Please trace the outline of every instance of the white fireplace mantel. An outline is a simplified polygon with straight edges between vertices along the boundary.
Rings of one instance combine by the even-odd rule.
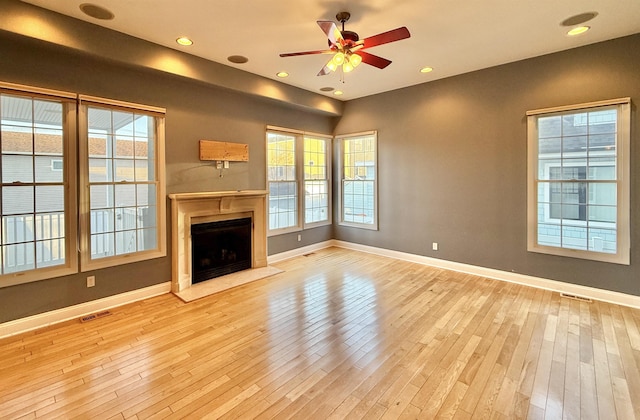
[[[192,268],[191,243],[191,225],[201,223],[247,217],[251,217],[253,225],[252,232],[252,268],[267,267],[267,240],[266,199],[268,192],[264,190],[246,190],[242,191],[179,193],[167,195],[171,201],[172,259],[172,291],[176,293],[181,292],[191,287],[192,283],[191,272]]]

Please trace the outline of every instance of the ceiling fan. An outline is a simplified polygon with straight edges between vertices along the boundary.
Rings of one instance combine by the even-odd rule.
[[[319,71],[318,76],[325,75],[341,67],[344,73],[350,72],[362,62],[373,66],[382,69],[391,64],[390,60],[368,53],[364,49],[408,38],[410,34],[406,27],[402,27],[382,33],[360,40],[358,34],[352,31],[345,31],[344,23],[350,19],[350,12],[341,12],[336,15],[336,19],[342,23],[342,30],[338,30],[335,23],[331,21],[316,21],[328,39],[329,49],[289,53],[282,53],[279,57],[285,57],[316,54],[332,54],[333,56],[325,66]]]

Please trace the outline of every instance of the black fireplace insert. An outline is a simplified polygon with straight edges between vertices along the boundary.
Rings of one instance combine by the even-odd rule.
[[[192,284],[218,277],[224,275],[251,268],[252,258],[251,254],[252,248],[252,218],[246,218],[218,221],[191,225],[192,251]]]

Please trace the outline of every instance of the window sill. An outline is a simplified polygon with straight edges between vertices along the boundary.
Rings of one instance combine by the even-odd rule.
[[[126,254],[98,259],[92,260],[82,260],[80,272],[86,272],[106,268],[132,263],[145,261],[148,260],[165,257],[167,256],[166,250],[158,250]]]
[[[594,251],[588,251],[576,249],[554,247],[538,245],[532,245],[528,247],[527,251],[532,252],[565,257],[575,258],[593,261],[611,263],[625,265],[630,265],[629,249],[624,250],[616,254],[602,253]]]
[[[10,273],[0,276],[0,288],[44,280],[70,275],[78,273],[78,271],[75,267],[67,266],[62,267],[50,267],[33,270],[14,273]]]
[[[376,224],[363,224],[351,222],[339,222],[338,225],[340,226],[356,228],[377,231],[378,229],[378,225]]]

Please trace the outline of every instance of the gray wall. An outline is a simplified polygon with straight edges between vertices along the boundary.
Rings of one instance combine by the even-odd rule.
[[[269,238],[270,255],[332,238],[633,294],[640,295],[639,251],[632,248],[631,267],[528,253],[526,249],[526,110],[627,96],[632,96],[632,246],[637,243],[640,223],[638,169],[638,110],[635,104],[640,98],[640,35],[625,38],[472,73],[349,102],[339,122],[328,114],[263,98],[83,53],[0,30],[0,80],[166,107],[167,192],[265,188],[265,162],[264,129],[267,124],[317,132],[341,134],[376,129],[379,133],[380,231],[370,231],[331,226],[304,232],[300,243],[295,234]],[[170,280],[170,258],[165,258],[0,289],[0,323],[156,284]],[[250,163],[234,163],[221,180],[216,170],[198,160],[197,145],[199,139],[249,143]],[[97,287],[85,288],[86,275],[96,275]],[[441,251],[431,252],[431,242],[439,242]]]
[[[316,112],[274,101],[232,91],[151,70],[105,60],[39,41],[0,31],[0,81],[62,90],[162,107],[166,108],[166,157],[167,193],[248,189],[265,189],[266,182],[265,125],[275,125],[309,131],[332,134],[335,123],[334,118],[325,113]],[[145,287],[171,280],[171,261],[168,257],[139,263],[9,287],[0,288],[0,323]],[[222,179],[211,164],[199,161],[198,144],[199,139],[206,139],[249,144],[249,163],[232,163]],[[331,229],[320,228],[304,233],[305,240],[324,241],[331,238]],[[279,252],[299,246],[296,237],[291,236],[277,241],[270,253]],[[86,288],[87,275],[96,275],[96,287]]]
[[[640,34],[624,38],[488,69],[348,102],[334,134],[342,134],[377,129],[379,154],[379,231],[368,231],[336,226],[334,233],[336,239],[485,267],[633,294],[640,295],[640,250],[636,246],[640,233],[639,192],[640,134],[636,125],[640,117],[637,106],[640,99]],[[526,110],[573,104],[620,97],[632,97],[631,180],[631,265],[627,266],[531,253],[527,252],[527,165]],[[440,251],[431,251],[432,242],[439,242]]]

